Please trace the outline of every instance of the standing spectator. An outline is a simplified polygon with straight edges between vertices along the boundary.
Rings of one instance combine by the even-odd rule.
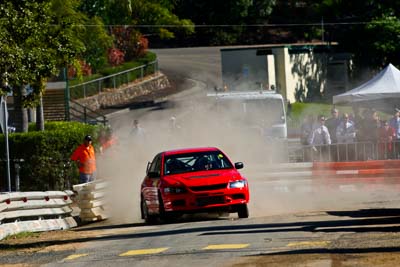
[[[379,143],[378,147],[379,153],[379,159],[389,159],[393,157],[393,147],[392,143],[396,135],[395,129],[389,125],[389,122],[385,121],[383,121],[381,129],[380,127],[378,133]]]
[[[314,127],[314,117],[312,114],[308,114],[303,120],[300,131],[301,131],[300,136],[300,140],[302,145],[306,146],[309,145],[309,139]],[[310,161],[311,157],[311,152],[309,147],[304,147],[303,149],[303,153],[304,161]]]
[[[141,138],[144,138],[146,134],[145,130],[141,126],[139,123],[139,122],[136,118],[133,122],[133,127],[131,131],[131,135]]]
[[[290,101],[288,99],[287,104],[287,116],[290,117],[292,112],[292,105]]]
[[[393,141],[395,142],[394,145],[394,150],[396,157],[397,158],[400,151],[400,109],[397,109],[396,107],[394,117],[390,119],[389,124],[394,130],[395,134],[394,139]]]
[[[326,120],[325,124],[328,129],[329,133],[330,134],[332,143],[336,143],[337,141],[336,136],[336,132],[337,128],[340,123],[339,113],[338,109],[334,108],[332,108],[331,112],[331,116],[330,118]]]
[[[354,153],[356,133],[356,129],[353,121],[350,120],[349,115],[350,114],[344,113],[342,119],[342,120],[337,128],[336,132],[336,136],[338,144],[337,146],[338,150],[338,160],[350,160],[354,159]]]
[[[355,141],[356,134],[356,130],[354,122],[350,120],[350,118],[348,114],[344,112],[342,119],[342,120],[338,126],[336,132],[336,138],[338,143],[354,143]]]
[[[336,132],[337,128],[340,123],[339,112],[334,106],[331,110],[331,117],[328,119],[327,120],[325,124],[328,129],[331,139],[333,145],[330,147],[331,159],[335,161],[338,160],[337,155],[338,155],[337,151],[337,147],[336,142],[337,144]]]
[[[351,119],[353,122],[356,129],[356,137],[357,141],[359,139],[358,136],[360,128],[361,128],[363,119],[360,114],[360,109],[358,105],[353,105],[352,107],[353,113]]]
[[[331,138],[328,129],[325,125],[325,121],[326,121],[325,117],[323,115],[319,115],[318,118],[318,124],[313,130],[309,138],[308,143],[313,146],[313,150],[315,154],[319,157],[320,160],[324,160],[326,157],[328,149],[328,145],[332,144],[331,143]]]
[[[303,119],[303,123],[301,125],[301,130],[300,128],[301,134],[300,138],[301,140],[301,144],[306,145],[308,145],[308,141],[311,133],[312,133],[314,122],[314,118],[312,114],[309,114],[308,116]]]
[[[364,146],[362,150],[365,151],[366,155],[364,155],[364,159],[373,159],[378,155],[374,155],[373,151],[376,151],[376,147],[378,139],[378,130],[381,126],[381,122],[378,115],[377,111],[373,109],[370,109],[368,113],[366,114],[367,118],[365,119],[364,120],[362,130],[361,128],[364,144],[363,142],[363,146]]]
[[[86,135],[82,144],[75,149],[71,156],[71,160],[77,162],[79,170],[79,175],[80,183],[85,183],[90,182],[95,180],[96,176],[96,160],[94,147],[92,145],[92,138],[90,135]]]

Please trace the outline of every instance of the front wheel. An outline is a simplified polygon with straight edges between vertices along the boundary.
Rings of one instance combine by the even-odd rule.
[[[249,217],[249,213],[248,209],[247,204],[243,204],[239,205],[237,209],[238,217],[241,218],[247,218]]]
[[[142,219],[148,224],[153,224],[157,221],[157,217],[149,214],[147,205],[145,200],[142,199],[141,202],[141,211]]]

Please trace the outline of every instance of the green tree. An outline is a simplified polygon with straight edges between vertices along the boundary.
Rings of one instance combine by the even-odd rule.
[[[108,34],[100,17],[92,17],[87,19],[85,30],[82,36],[82,41],[85,45],[86,50],[81,54],[81,58],[85,60],[92,68],[94,72],[96,72],[107,63],[107,50],[113,46],[113,38]]]
[[[73,38],[72,22],[68,16],[60,17],[55,16],[53,11],[61,6],[58,0],[53,1],[47,0],[40,0],[36,1],[5,1],[0,4],[0,72],[3,76],[3,85],[6,80],[13,92],[14,99],[15,121],[17,131],[22,132],[28,132],[28,125],[26,107],[38,105],[44,92],[45,84],[47,79],[58,72],[57,67],[66,63],[75,57],[77,51],[84,48],[81,44]],[[62,1],[63,7],[68,7],[68,4],[74,4],[75,0]],[[28,95],[25,90],[27,85],[31,85],[33,92]],[[7,88],[3,86],[2,91],[3,95]]]
[[[400,14],[400,1],[394,1],[359,0],[351,1],[328,0],[324,0],[317,2],[311,0],[310,8],[314,8],[316,16],[323,17],[325,22],[330,24],[326,29],[329,40],[338,42],[345,51],[355,54],[355,63],[358,68],[362,66],[369,66],[373,68],[379,68],[389,63],[400,64],[400,60],[397,55],[400,50],[399,38],[400,34],[399,22]]]
[[[274,0],[241,0],[219,1],[214,1],[208,0],[204,1],[188,0],[177,0],[176,5],[177,15],[181,17],[186,17],[191,20],[197,25],[196,32],[197,38],[201,43],[214,45],[231,44],[236,43],[245,31],[249,30],[246,25],[256,23],[264,23],[268,18],[276,1]]]
[[[145,1],[139,0],[89,0],[81,2],[83,3],[79,8],[89,16],[100,16],[107,27],[132,26],[137,30],[132,32],[140,31],[141,34],[156,34],[163,38],[173,38],[176,33],[190,34],[193,33],[193,25],[191,21],[186,19],[181,19],[174,13],[175,1],[173,0],[164,0],[160,1],[156,0],[149,0]]]

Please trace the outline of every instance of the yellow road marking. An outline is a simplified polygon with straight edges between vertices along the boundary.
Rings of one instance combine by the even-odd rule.
[[[245,248],[249,246],[249,244],[220,244],[218,245],[208,245],[208,246],[203,248],[204,250],[208,250],[229,249],[238,249]]]
[[[160,253],[165,251],[169,248],[157,248],[153,249],[149,249],[131,250],[126,252],[119,255],[120,256],[132,256],[136,255],[153,254]]]
[[[303,242],[293,242],[288,244],[287,247],[305,246],[314,247],[326,246],[330,244],[330,241],[305,241]]]
[[[65,258],[64,260],[73,260],[78,258],[87,256],[89,254],[75,254],[71,255]]]

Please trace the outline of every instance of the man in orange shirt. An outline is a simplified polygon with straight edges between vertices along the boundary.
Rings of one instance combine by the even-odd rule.
[[[96,161],[94,148],[92,145],[92,138],[90,135],[86,135],[83,144],[76,148],[71,156],[71,160],[76,161],[78,165],[79,169],[80,177],[80,183],[85,183],[90,182],[95,180],[96,168]]]

